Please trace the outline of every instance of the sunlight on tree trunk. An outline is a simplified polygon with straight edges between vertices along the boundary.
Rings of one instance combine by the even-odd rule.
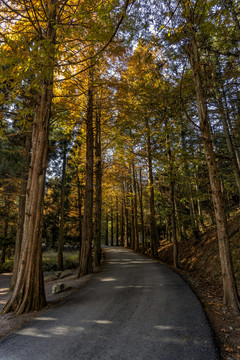
[[[86,184],[84,204],[84,210],[82,240],[80,263],[78,273],[78,277],[81,277],[92,272],[92,246],[93,226],[92,222],[93,214],[93,174],[94,160],[93,151],[94,145],[93,122],[93,75],[90,69],[89,80],[88,99],[86,121],[86,134],[87,138],[86,140],[87,144],[86,155]]]

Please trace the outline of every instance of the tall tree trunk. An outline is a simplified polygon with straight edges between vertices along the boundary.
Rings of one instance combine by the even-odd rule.
[[[140,185],[138,182],[138,191],[139,197],[140,211],[141,221],[141,225],[142,241],[143,251],[147,248],[146,243],[146,238],[145,227],[144,220],[143,203],[143,190],[142,177],[142,173],[140,168],[139,175],[139,179]]]
[[[199,221],[201,225],[204,228],[205,227],[203,217],[203,213],[201,199],[200,201],[199,196],[197,196],[197,203],[198,215]],[[194,172],[194,176],[195,182],[196,193],[198,194],[200,193],[199,184],[196,172]]]
[[[96,130],[95,141],[95,195],[95,207],[94,242],[94,264],[97,268],[101,263],[101,233],[102,211],[102,160],[101,137],[101,125],[100,110],[101,109],[97,108],[96,113],[96,122],[95,126]]]
[[[127,200],[127,196],[125,193],[124,200],[124,213],[125,221],[124,219],[125,224],[125,228],[124,241],[124,247],[127,248],[128,248],[128,207]]]
[[[232,141],[234,148],[234,150],[238,167],[238,168],[240,172],[240,159],[239,144],[240,140],[238,128],[239,128],[240,110],[240,105],[238,106],[238,110],[237,112],[233,106],[232,109],[235,119],[235,127],[233,128],[230,117],[229,104],[229,100],[231,101],[231,98],[228,100],[224,89],[222,86],[222,96],[224,101],[226,118],[232,137]],[[236,89],[237,93],[237,104],[240,104],[240,99],[238,89]]]
[[[136,180],[135,167],[134,162],[132,166],[133,180],[133,187],[134,205],[134,234],[135,238],[134,249],[135,251],[139,251],[139,242],[138,225],[138,217],[137,200],[137,187]]]
[[[78,218],[79,242],[79,263],[80,261],[81,254],[82,240],[82,205],[82,199],[83,197],[82,192],[82,188],[79,176],[78,177],[78,173],[77,176],[77,182],[78,200]]]
[[[170,220],[168,217],[166,225],[166,236],[168,241],[171,242],[172,242],[172,240],[170,228]]]
[[[155,258],[157,258],[158,254],[157,250],[158,234],[156,224],[155,210],[154,191],[153,173],[152,168],[152,155],[151,146],[150,129],[147,117],[146,119],[146,128],[147,132],[146,139],[147,159],[148,167],[148,185],[149,195],[150,217],[150,242],[151,256]]]
[[[63,253],[64,233],[64,223],[65,221],[64,216],[65,208],[64,210],[65,200],[65,194],[66,174],[67,154],[67,146],[66,141],[64,141],[63,148],[63,152],[62,173],[61,185],[60,206],[60,222],[59,229],[58,248],[58,252],[57,269],[59,270],[63,270]]]
[[[181,239],[181,241],[186,241],[187,237],[186,229],[184,221],[183,210],[182,204],[178,202],[177,204],[176,199],[175,197],[175,212],[176,216],[177,224],[179,224],[180,233]]]
[[[105,241],[105,245],[108,246],[109,245],[108,238],[108,213],[107,211],[106,218],[106,226]]]
[[[169,168],[170,192],[171,212],[171,226],[172,230],[173,248],[173,263],[175,268],[178,268],[178,246],[176,228],[176,218],[175,205],[176,207],[175,200],[175,183],[173,165],[173,160],[170,147],[168,141],[168,152]]]
[[[118,198],[116,198],[116,246],[119,246],[119,218],[118,203]]]
[[[55,24],[56,12],[55,0],[50,0],[48,7],[48,23],[45,37],[42,42],[42,53],[45,57],[45,62],[41,82],[39,85],[39,100],[34,120],[32,138],[32,152],[27,185],[24,223],[20,258],[17,277],[15,286],[11,296],[4,308],[2,312],[14,311],[19,314],[33,310],[40,310],[46,303],[43,278],[41,249],[42,245],[43,210],[45,179],[47,165],[49,124],[51,112],[53,81],[53,76],[55,45],[56,28]],[[49,47],[46,50],[46,41]],[[49,69],[46,73],[46,67]]]
[[[189,210],[190,214],[191,226],[193,234],[194,239],[197,240],[198,228],[198,223],[195,210],[194,204],[192,187],[190,179],[190,175],[189,168],[185,154],[186,154],[186,144],[185,133],[184,129],[182,129],[181,134],[182,147],[184,151],[183,162],[184,160],[184,170],[188,187],[187,197],[188,197]]]
[[[4,264],[6,260],[7,240],[6,242],[8,236],[9,220],[9,209],[10,203],[8,198],[6,194],[4,196],[4,200],[5,206],[4,204],[5,210],[4,222],[3,229],[3,240],[1,256],[0,261],[1,264]]]
[[[111,222],[111,246],[115,245],[114,244],[114,239],[113,224],[113,208],[111,204],[111,220],[110,218]]]
[[[25,138],[25,149],[24,149],[26,156],[26,167],[23,168],[21,176],[21,184],[19,200],[18,211],[17,230],[15,244],[14,256],[14,260],[13,273],[11,283],[11,290],[14,288],[16,281],[17,276],[21,250],[21,245],[23,233],[23,229],[25,214],[25,203],[26,197],[27,181],[27,177],[28,177],[27,173],[30,163],[31,136],[27,134]]]
[[[124,244],[124,205],[123,200],[122,198],[121,205],[121,214],[120,229],[120,246],[122,246],[123,248]]]
[[[197,104],[201,130],[208,168],[213,202],[216,221],[217,232],[222,275],[224,297],[223,298],[224,304],[230,306],[236,310],[240,311],[240,304],[233,272],[232,260],[229,245],[229,238],[226,218],[218,173],[216,164],[211,135],[209,118],[206,101],[203,90],[201,75],[200,59],[197,42],[192,27],[191,30],[191,40],[189,48],[189,58],[193,74],[195,86]]]
[[[135,235],[135,224],[134,207],[134,201],[133,186],[132,182],[133,180],[131,176],[131,183],[130,187],[131,197],[130,204],[131,202],[131,243],[131,249],[134,249],[135,245],[136,238]]]
[[[80,261],[78,273],[78,277],[81,277],[87,274],[92,272],[92,252],[91,245],[92,247],[93,225],[93,177],[94,159],[93,152],[94,146],[93,123],[93,78],[92,69],[90,69],[89,78],[88,99],[86,119],[86,179],[84,205],[83,227],[82,230],[82,241]]]

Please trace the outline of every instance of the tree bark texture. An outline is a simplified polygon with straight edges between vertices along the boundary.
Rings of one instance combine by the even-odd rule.
[[[134,245],[134,249],[135,251],[139,251],[139,242],[138,225],[138,219],[137,194],[137,185],[136,180],[135,167],[134,162],[132,166],[133,182],[133,187],[134,205],[134,236],[135,240]]]
[[[78,278],[92,272],[92,251],[91,251],[93,231],[93,178],[94,156],[93,152],[94,146],[93,121],[93,82],[91,70],[90,69],[89,80],[88,99],[86,119],[86,183],[85,188],[84,209],[82,239],[82,244],[81,251],[79,268],[78,273]]]
[[[80,262],[81,253],[82,241],[82,206],[83,195],[82,192],[82,187],[80,179],[77,173],[77,182],[78,200],[78,218],[79,236],[79,264]]]
[[[235,126],[233,127],[230,117],[229,106],[229,101],[231,102],[231,96],[229,100],[228,101],[224,88],[222,86],[222,97],[224,101],[224,106],[225,110],[226,118],[229,128],[233,145],[239,171],[240,171],[240,154],[239,150],[240,150],[239,146],[240,138],[238,129],[240,124],[240,120],[239,122],[240,116],[240,98],[238,90],[238,88],[236,88],[237,102],[236,107],[238,108],[232,107],[232,109],[235,120]]]
[[[120,229],[120,245],[123,246],[124,246],[124,205],[123,200],[122,198],[121,205],[121,214]]]
[[[4,195],[5,209],[4,223],[3,230],[3,234],[4,242],[2,246],[2,249],[0,261],[1,264],[4,264],[6,260],[6,256],[7,246],[6,242],[8,234],[9,222],[9,208],[10,204],[9,199],[7,195]]]
[[[96,122],[95,126],[96,130],[95,139],[95,212],[94,235],[94,264],[97,268],[101,263],[101,233],[102,211],[102,160],[101,137],[101,124],[100,111],[99,107],[96,111],[96,116],[95,120]]]
[[[190,216],[191,224],[193,235],[196,241],[197,239],[198,227],[198,223],[196,214],[195,209],[193,197],[192,185],[190,181],[189,182],[190,176],[189,167],[187,161],[185,154],[185,153],[184,154],[183,158],[184,160],[184,170],[188,187],[189,190],[187,194],[189,207]],[[182,129],[181,133],[181,137],[182,145],[184,152],[185,152],[186,147],[186,143],[185,134],[184,130]]]
[[[21,183],[19,199],[18,211],[17,230],[15,242],[14,256],[14,260],[13,273],[11,283],[11,289],[13,289],[15,285],[18,272],[19,261],[20,257],[21,250],[21,246],[23,231],[24,222],[25,214],[25,205],[27,185],[27,177],[28,177],[27,173],[30,163],[30,155],[31,143],[31,139],[30,135],[26,135],[25,142],[25,147],[26,159],[27,159],[26,163],[26,167],[23,168],[21,176]]]
[[[108,246],[109,245],[108,238],[108,212],[106,215],[106,226],[105,241],[105,245]]]
[[[114,244],[114,236],[113,221],[113,208],[111,204],[111,220],[110,218],[111,222],[111,246],[115,245]]]
[[[158,234],[156,224],[155,208],[154,193],[153,171],[152,170],[152,159],[151,146],[150,129],[147,117],[146,120],[146,128],[147,132],[146,139],[147,161],[148,165],[148,184],[149,196],[150,218],[150,242],[151,256],[155,258],[157,258],[158,254],[157,250]]]
[[[127,194],[124,194],[124,221],[125,225],[124,240],[124,247],[127,248],[128,248],[128,203]]]
[[[139,199],[140,209],[141,223],[142,241],[143,251],[147,248],[146,244],[146,240],[145,225],[144,220],[143,203],[143,192],[142,175],[141,170],[140,168],[139,175],[139,179],[140,185],[138,182],[138,189]]]
[[[67,146],[65,141],[64,140],[63,148],[63,152],[62,171],[61,186],[60,207],[60,222],[59,227],[58,248],[58,252],[57,269],[59,270],[63,270],[63,255],[64,235],[64,216],[65,208],[64,210],[65,200],[65,194],[66,176],[67,156]]]
[[[131,183],[130,187],[131,197],[131,242],[130,240],[131,245],[131,249],[133,249],[134,251],[136,239],[135,228],[135,220],[134,203],[133,185],[133,183],[132,185],[133,180],[131,176]]]
[[[172,206],[174,206],[174,208],[172,210],[172,218],[173,238],[173,263],[175,268],[178,268],[179,266],[179,249],[178,242],[177,229],[179,229],[179,237],[181,240],[185,239],[181,228],[179,224],[180,224],[178,207],[177,206],[175,196],[175,179],[173,179],[172,182],[171,188],[172,188],[171,192],[172,196]]]
[[[42,77],[39,86],[39,98],[33,125],[31,161],[29,170],[26,195],[25,214],[20,258],[17,277],[15,286],[11,296],[4,308],[3,312],[15,311],[18,315],[24,312],[40,310],[46,303],[43,278],[41,249],[42,245],[43,209],[44,197],[45,177],[47,165],[48,151],[49,124],[51,113],[54,61],[56,28],[55,26],[56,12],[55,0],[50,0],[48,10],[48,22],[46,30],[46,34],[41,45],[45,58],[44,66],[42,70]],[[49,46],[46,49],[46,40]]]
[[[197,203],[198,215],[199,221],[203,229],[205,226],[204,227],[203,215],[202,204],[200,198],[199,200],[199,196],[197,199]],[[195,188],[198,195],[200,193],[199,184],[199,183],[196,172],[194,172],[195,186]]]
[[[43,280],[41,251],[42,241],[43,205],[45,178],[47,164],[48,146],[48,131],[52,98],[52,79],[46,80],[41,86],[41,90],[40,103],[37,110],[33,127],[32,146],[32,153],[27,186],[25,212],[21,250],[21,252],[16,283],[11,297],[4,308],[4,313],[12,310],[19,314],[33,310],[40,310],[46,303]]]
[[[176,216],[175,205],[176,207],[175,200],[175,183],[173,167],[173,161],[170,147],[168,150],[169,169],[170,191],[171,215],[171,227],[172,231],[173,249],[173,264],[175,268],[178,268],[178,244],[177,240],[176,223]]]
[[[8,227],[9,223],[8,210],[6,210],[5,217],[4,216],[3,235],[4,241],[2,245],[2,249],[0,261],[0,264],[4,264],[6,260],[6,256],[7,248],[6,241],[8,234]],[[9,203],[8,198],[7,200],[5,196],[5,210],[8,205],[9,207]]]
[[[116,198],[116,246],[119,246],[119,215],[118,202],[118,198]]]

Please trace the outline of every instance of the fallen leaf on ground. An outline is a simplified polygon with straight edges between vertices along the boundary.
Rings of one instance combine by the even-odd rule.
[[[222,328],[221,331],[225,333],[229,332],[225,329],[223,328]]]
[[[224,350],[228,352],[232,352],[231,353],[235,351],[229,346],[228,345],[224,345]]]

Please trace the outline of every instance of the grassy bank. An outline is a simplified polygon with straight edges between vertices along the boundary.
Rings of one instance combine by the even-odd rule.
[[[43,271],[53,271],[57,270],[57,252],[56,252],[52,250],[48,250],[43,252]],[[63,252],[64,264],[64,269],[75,268],[78,266],[78,260],[79,252],[77,251],[65,251]],[[6,260],[5,264],[0,264],[0,273],[8,273],[12,272],[13,269],[14,257],[10,257],[12,258]]]

